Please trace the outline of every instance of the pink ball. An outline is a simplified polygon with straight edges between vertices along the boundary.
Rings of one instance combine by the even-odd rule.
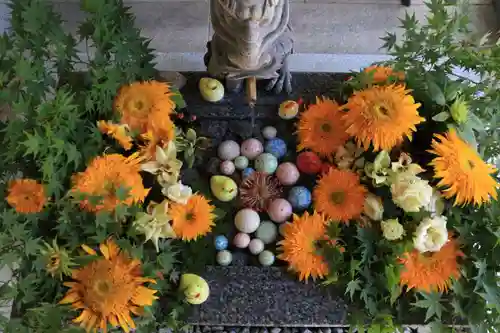
[[[246,157],[250,160],[254,159],[261,154],[264,150],[262,143],[258,140],[254,138],[252,138],[245,140],[241,145],[241,155],[245,156]]]
[[[286,200],[281,198],[273,200],[269,205],[268,210],[269,211],[267,211],[271,220],[277,223],[281,223],[287,221],[285,220],[289,219],[292,214],[292,207],[290,203]]]
[[[298,180],[300,176],[300,172],[294,164],[290,162],[286,162],[279,165],[276,171],[276,176],[282,185],[294,185]]]
[[[220,163],[220,170],[222,174],[227,175],[232,175],[235,171],[235,166],[233,162],[229,160],[227,160]]]
[[[237,233],[233,240],[234,245],[239,248],[245,248],[249,245],[250,241],[250,237],[248,234],[244,233]]]

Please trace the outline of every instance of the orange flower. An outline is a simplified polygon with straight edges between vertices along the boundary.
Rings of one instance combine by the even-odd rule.
[[[492,198],[497,199],[497,189],[499,185],[495,178],[490,175],[496,172],[496,168],[493,166],[484,162],[473,148],[471,147],[457,135],[456,131],[452,129],[444,135],[439,134],[435,134],[435,138],[432,142],[432,149],[430,152],[438,156],[429,164],[434,167],[435,178],[441,178],[437,186],[446,187],[443,191],[443,196],[447,198],[455,197],[454,205],[463,205],[471,203],[479,205],[490,202]]]
[[[215,223],[213,222],[215,218],[214,208],[204,196],[197,194],[190,196],[187,204],[173,203],[169,210],[169,214],[172,219],[172,227],[176,235],[186,241],[194,240],[209,233]]]
[[[105,134],[113,138],[126,150],[130,150],[132,147],[132,138],[128,135],[127,130],[128,125],[123,125],[113,124],[112,122],[102,121],[102,120],[98,122],[98,127],[101,133]]]
[[[30,179],[16,179],[9,183],[8,195],[5,200],[19,213],[37,213],[42,211],[47,201],[43,185],[39,184],[36,180]]]
[[[108,322],[114,327],[120,326],[126,332],[136,328],[131,314],[142,315],[145,306],[151,306],[158,297],[154,295],[158,292],[143,285],[145,283],[157,284],[155,280],[141,276],[141,262],[136,259],[131,259],[127,253],[122,251],[113,241],[108,240],[99,247],[102,256],[72,273],[73,282],[65,282],[64,285],[70,288],[59,304],[70,304],[75,310],[81,310],[80,315],[72,321],[79,324],[88,332],[92,331],[96,332],[99,327],[102,333],[107,332]],[[88,254],[97,256],[97,252],[85,245],[81,246]]]
[[[324,214],[329,218],[333,220],[347,223],[351,219],[357,219],[362,213],[367,192],[366,188],[360,184],[359,176],[355,172],[348,170],[342,170],[331,168],[328,172],[321,177],[313,191],[314,206],[316,210]]]
[[[400,283],[407,286],[409,290],[414,288],[420,291],[429,292],[433,291],[446,292],[451,285],[453,279],[458,279],[460,275],[459,267],[456,259],[463,256],[456,241],[450,236],[448,242],[437,252],[422,254],[415,250],[404,255],[400,260],[404,266],[400,276]]]
[[[347,127],[346,132],[353,136],[358,144],[367,150],[373,145],[373,151],[386,150],[390,150],[397,145],[403,142],[405,138],[412,139],[412,134],[416,129],[416,125],[424,121],[425,118],[420,117],[417,109],[420,107],[420,103],[416,103],[413,97],[409,94],[410,90],[406,90],[403,85],[391,85],[387,86],[373,86],[364,90],[356,92],[352,95],[343,107],[349,111],[342,117]]]
[[[278,243],[281,253],[278,258],[288,262],[290,270],[297,272],[301,281],[306,281],[310,276],[314,281],[318,278],[323,278],[329,273],[328,265],[322,256],[317,253],[316,242],[325,239],[327,230],[326,227],[327,222],[324,215],[315,212],[311,215],[306,211],[302,216],[294,215],[292,223],[287,223],[283,229],[283,235],[284,239]]]
[[[327,98],[322,98],[316,97],[316,103],[309,106],[301,115],[298,123],[297,130],[299,142],[298,147],[298,151],[305,149],[309,149],[324,157],[329,158],[336,152],[337,148],[343,145],[350,136],[345,131],[345,126],[341,118],[342,112],[338,104],[334,101]]]
[[[102,197],[102,201],[96,204],[92,203],[90,199],[85,199],[80,202],[81,207],[89,211],[111,211],[115,209],[118,204],[131,205],[135,203],[142,202],[150,190],[144,188],[142,182],[142,178],[139,173],[141,160],[135,154],[127,158],[119,154],[110,154],[99,157],[96,157],[89,165],[85,171],[74,175],[72,192],[84,194],[88,196],[97,196]],[[128,189],[128,197],[124,200],[119,199],[116,192],[120,188]]]
[[[170,141],[174,139],[175,133],[175,127],[172,121],[169,116],[165,116],[164,112],[156,110],[151,113],[148,120],[147,128],[148,132],[151,132],[153,136],[159,140],[166,141]]]
[[[373,75],[373,82],[376,83],[382,83],[387,82],[388,78],[393,78],[401,81],[405,79],[405,77],[404,73],[400,72],[394,72],[392,68],[384,66],[373,65],[364,69],[363,72],[367,74]]]
[[[154,113],[157,120],[163,117],[168,118],[174,109],[175,105],[171,98],[172,94],[167,83],[155,81],[149,81],[145,82],[136,82],[122,87],[119,91],[114,102],[114,108],[121,116],[121,123],[126,124],[133,130],[142,133],[146,133],[150,126],[150,116]],[[156,125],[157,129],[161,125]]]

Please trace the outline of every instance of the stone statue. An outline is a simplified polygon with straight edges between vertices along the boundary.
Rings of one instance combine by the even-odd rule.
[[[204,59],[209,73],[214,76],[225,79],[227,89],[232,91],[241,89],[243,79],[270,79],[267,89],[280,93],[284,87],[289,94],[292,90],[291,81],[291,76],[288,66],[288,57],[293,51],[293,35],[289,20],[290,15],[289,6],[289,0],[210,0],[211,20],[214,32],[212,39],[207,45],[208,51]]]

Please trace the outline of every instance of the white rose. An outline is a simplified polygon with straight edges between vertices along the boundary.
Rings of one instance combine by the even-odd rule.
[[[416,229],[413,241],[414,241],[414,246],[418,251],[422,253],[427,252],[436,252],[440,250],[446,243],[448,239],[448,232],[446,226],[447,221],[446,217],[442,216],[436,216],[432,217],[423,219],[419,226]]]
[[[398,219],[394,219],[390,219],[382,221],[381,222],[381,227],[383,234],[384,238],[391,241],[400,239],[405,235],[405,231],[403,226],[400,224]]]
[[[366,198],[365,201],[363,211],[366,216],[373,220],[378,221],[382,219],[384,211],[382,200],[378,197],[370,193]]]
[[[427,212],[431,213],[432,216],[439,215],[441,215],[444,211],[444,201],[441,196],[438,190],[433,190],[433,194],[428,205],[424,208]]]
[[[428,182],[411,173],[401,173],[396,176],[394,182],[391,186],[391,192],[394,203],[406,212],[418,212],[421,207],[429,205],[433,193],[433,189],[428,183]]]
[[[189,199],[192,195],[192,190],[189,186],[185,185],[183,185],[179,180],[179,182],[175,184],[163,189],[162,192],[169,199],[172,201],[183,204],[187,204],[187,203]]]

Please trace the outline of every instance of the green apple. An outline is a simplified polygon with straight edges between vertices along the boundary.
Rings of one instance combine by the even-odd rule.
[[[199,89],[203,99],[209,102],[217,102],[221,100],[224,96],[224,87],[222,83],[215,79],[206,77],[200,79],[199,84]]]

